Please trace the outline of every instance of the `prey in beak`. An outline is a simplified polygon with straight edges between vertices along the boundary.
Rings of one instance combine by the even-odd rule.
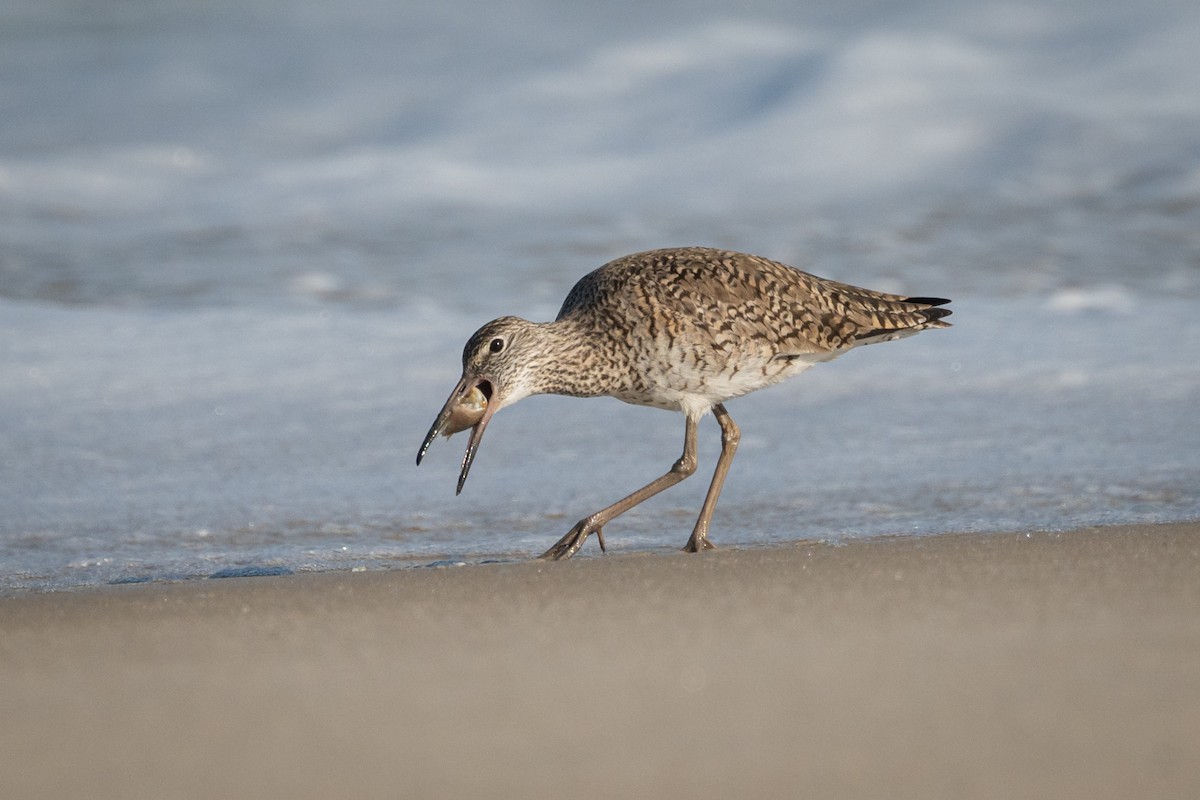
[[[461,493],[487,425],[499,404],[491,402],[494,392],[492,382],[465,373],[450,395],[426,436],[417,455],[416,462],[419,466],[430,446],[439,434],[449,437],[455,433],[469,429],[471,432],[463,458],[456,493]]]

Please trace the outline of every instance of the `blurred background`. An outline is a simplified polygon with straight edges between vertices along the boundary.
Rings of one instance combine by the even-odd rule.
[[[0,21],[0,590],[300,569],[382,568],[520,558],[541,552],[577,519],[663,472],[680,452],[683,418],[607,400],[530,399],[497,417],[462,497],[452,494],[463,437],[439,443],[418,472],[414,451],[458,376],[461,345],[477,326],[502,313],[549,320],[576,279],[608,260],[639,249],[698,244],[745,250],[872,289],[954,297],[954,328],[863,351],[730,405],[745,437],[713,527],[718,545],[1165,520],[1200,517],[1200,323],[1200,59],[1200,7],[1191,2],[876,2],[610,3],[583,9],[552,2],[407,4],[391,0],[90,3],[2,0]],[[606,538],[615,549],[681,546],[708,479],[697,477],[616,522]],[[716,458],[716,425],[702,426],[701,475]]]

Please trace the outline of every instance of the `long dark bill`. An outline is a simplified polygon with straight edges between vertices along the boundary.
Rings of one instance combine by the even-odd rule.
[[[456,495],[461,493],[485,430],[497,406],[490,402],[485,410],[484,414],[478,423],[472,427],[470,437],[463,458],[456,490]]]
[[[417,455],[416,464],[420,464],[432,443],[443,430],[449,421],[454,407],[466,393],[480,383],[479,379],[464,376],[455,387],[427,434]],[[463,458],[455,495],[461,493],[487,425],[494,412],[496,406],[489,402],[480,421],[472,427],[470,437]]]
[[[432,443],[445,427],[449,421],[454,406],[467,390],[468,379],[465,375],[458,383],[450,395],[428,432],[420,448],[416,458],[416,465],[420,465]]]

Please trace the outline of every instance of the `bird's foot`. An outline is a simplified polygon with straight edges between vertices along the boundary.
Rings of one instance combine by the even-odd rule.
[[[601,525],[596,525],[588,518],[578,522],[571,530],[554,545],[539,557],[542,560],[563,560],[569,558],[581,548],[590,534],[595,533],[602,552],[606,552],[606,548]]]
[[[706,550],[712,550],[716,549],[715,545],[708,539],[706,535],[702,536],[697,536],[694,532],[682,549],[685,552],[694,553]]]

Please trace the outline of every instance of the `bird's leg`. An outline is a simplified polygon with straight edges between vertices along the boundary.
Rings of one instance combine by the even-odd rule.
[[[561,539],[539,558],[549,560],[558,560],[568,558],[581,548],[589,534],[595,533],[604,550],[602,528],[608,522],[649,498],[678,483],[695,472],[697,464],[696,432],[698,416],[688,413],[686,420],[684,449],[682,454],[667,473],[615,503],[581,520]]]
[[[713,477],[699,516],[691,536],[682,550],[688,552],[696,552],[715,548],[707,536],[712,515],[740,440],[740,430],[722,404],[718,403],[713,408],[714,415],[720,425],[722,433],[722,448]]]

